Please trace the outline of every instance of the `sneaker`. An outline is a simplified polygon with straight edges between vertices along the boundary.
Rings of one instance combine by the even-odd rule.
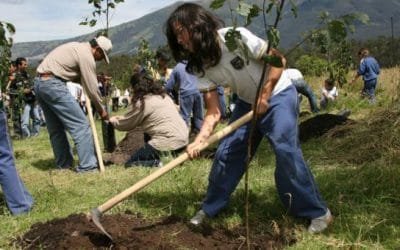
[[[323,231],[332,223],[333,219],[333,217],[329,209],[327,209],[327,211],[325,215],[312,219],[311,222],[310,226],[308,228],[308,232],[313,233],[319,233]]]
[[[348,118],[350,116],[351,112],[351,110],[347,109],[345,109],[341,111],[336,115],[342,116],[344,118]]]
[[[203,222],[206,217],[206,215],[204,211],[203,210],[199,210],[196,214],[195,216],[190,219],[190,223],[195,226],[199,226]]]
[[[87,168],[83,169],[78,167],[74,170],[76,173],[87,173],[97,171],[98,167],[99,166],[94,166],[96,167]]]

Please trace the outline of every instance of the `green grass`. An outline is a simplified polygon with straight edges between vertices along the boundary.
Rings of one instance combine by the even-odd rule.
[[[261,222],[264,230],[273,234],[289,229],[295,233],[297,241],[290,249],[400,249],[400,159],[399,127],[400,121],[400,102],[395,100],[400,77],[392,76],[381,81],[382,87],[378,93],[378,104],[372,107],[358,98],[359,85],[346,87],[340,90],[338,103],[330,107],[328,111],[334,114],[344,108],[352,109],[351,118],[355,120],[356,124],[344,126],[323,137],[310,140],[302,145],[304,157],[310,165],[323,196],[335,216],[334,224],[326,233],[319,235],[311,235],[306,232],[307,221],[288,216],[278,198],[274,182],[274,156],[265,140],[261,145],[250,169],[250,222]],[[11,216],[0,197],[0,248],[10,249],[17,248],[11,242],[25,232],[35,223],[43,222],[77,213],[85,213],[109,199],[151,173],[155,169],[138,167],[126,169],[122,166],[107,166],[104,174],[99,173],[77,174],[71,171],[55,169],[52,152],[47,132],[42,130],[40,136],[30,140],[14,141],[14,149],[19,173],[35,199],[35,207],[30,214],[15,217]],[[129,211],[147,218],[154,218],[174,214],[189,219],[199,206],[206,189],[211,160],[200,159],[186,162],[107,212],[111,214],[123,213]],[[244,181],[242,180],[229,206],[222,214],[212,221],[212,224],[232,228],[245,222],[244,204]],[[383,74],[398,74],[398,67]],[[302,110],[308,110],[308,103],[303,99]],[[125,134],[117,132],[118,141]],[[100,124],[96,125],[100,135]],[[320,81],[311,78],[312,83]],[[164,158],[164,163],[171,159]]]

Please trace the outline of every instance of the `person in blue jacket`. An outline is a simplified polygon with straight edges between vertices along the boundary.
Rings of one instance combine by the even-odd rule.
[[[188,126],[190,125],[191,115],[193,116],[192,121],[191,127],[194,131],[191,132],[197,133],[199,132],[203,122],[203,108],[202,95],[197,87],[197,83],[198,79],[195,75],[189,74],[186,70],[186,64],[180,61],[174,68],[166,84],[165,89],[171,96],[174,89],[178,89],[180,114]]]
[[[370,103],[372,104],[376,103],[375,92],[378,81],[378,76],[380,73],[380,67],[376,59],[370,55],[369,49],[365,48],[361,48],[358,53],[360,59],[360,63],[357,71],[351,83],[353,83],[361,76],[363,77],[364,85],[361,93],[363,97],[368,98]]]
[[[12,215],[17,215],[29,212],[32,208],[33,204],[33,198],[24,185],[16,170],[14,156],[10,138],[7,129],[7,119],[4,111],[0,108],[0,184],[2,191],[4,195],[6,204]]]

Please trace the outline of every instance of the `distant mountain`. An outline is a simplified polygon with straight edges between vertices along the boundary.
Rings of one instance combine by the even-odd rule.
[[[289,48],[301,40],[302,34],[317,26],[320,21],[318,17],[321,12],[325,11],[329,12],[332,16],[337,17],[344,14],[358,12],[365,12],[370,18],[370,25],[356,24],[356,32],[352,37],[358,40],[363,40],[379,36],[391,36],[391,17],[393,17],[393,24],[395,28],[395,36],[399,38],[400,16],[400,0],[381,0],[383,1],[372,0],[293,0],[297,3],[298,9],[298,17],[295,18],[289,9],[289,1],[287,1],[286,8],[278,27],[280,31],[281,41],[281,47],[285,48]],[[109,34],[113,42],[113,50],[111,55],[134,54],[141,38],[148,40],[153,48],[166,44],[166,40],[163,30],[165,21],[169,15],[182,2],[177,3],[149,14],[139,19],[115,26],[110,29]],[[95,32],[85,35],[63,40],[44,41],[17,43],[12,47],[13,58],[20,56],[28,57],[31,60],[37,61],[44,57],[47,53],[60,44],[70,41],[88,41],[98,32]],[[249,28],[258,35],[264,37],[264,27],[262,17],[255,19]],[[228,26],[231,24],[230,13],[226,5],[222,8],[217,10],[216,14],[222,18]],[[212,0],[197,1],[204,6],[208,7]],[[263,1],[259,0],[252,0],[261,7]],[[118,8],[124,7],[122,3]]]

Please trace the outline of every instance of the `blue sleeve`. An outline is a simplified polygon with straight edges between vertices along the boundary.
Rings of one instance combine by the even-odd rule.
[[[360,75],[364,75],[366,70],[366,66],[365,61],[364,59],[360,64],[359,66],[358,73]]]
[[[376,74],[379,75],[380,73],[380,68],[379,64],[375,59],[376,70]]]

